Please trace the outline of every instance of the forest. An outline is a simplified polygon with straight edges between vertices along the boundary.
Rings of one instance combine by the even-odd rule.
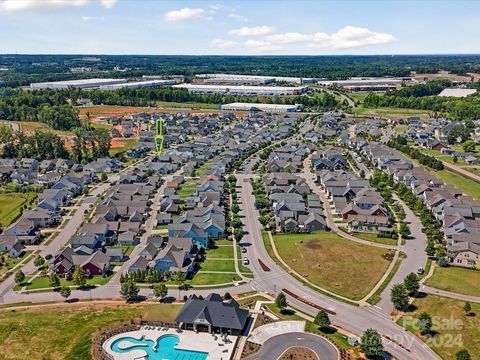
[[[469,96],[464,98],[444,97],[436,96],[443,90],[451,85],[449,81],[441,81],[437,80],[428,82],[424,84],[406,87],[382,95],[371,93],[365,98],[363,105],[370,108],[387,107],[430,110],[437,116],[442,116],[454,120],[475,120],[480,118],[480,95]]]
[[[85,77],[134,77],[144,75],[184,75],[191,78],[194,74],[211,72],[218,73],[225,72],[242,74],[311,77],[329,79],[344,79],[356,76],[408,76],[412,70],[421,73],[435,73],[442,69],[460,75],[470,72],[480,71],[480,55],[384,55],[360,56],[347,55],[343,56],[153,56],[102,55],[94,56],[70,55],[0,55],[0,65],[9,70],[0,72],[0,87],[14,87],[28,85],[32,82],[63,80]],[[93,72],[76,74],[69,72],[70,67],[91,67]],[[115,66],[126,68],[125,72],[112,71]]]

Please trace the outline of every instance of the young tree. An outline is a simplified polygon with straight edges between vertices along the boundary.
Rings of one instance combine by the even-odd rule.
[[[469,353],[466,349],[462,349],[456,353],[456,360],[471,360],[471,357]]]
[[[25,274],[20,270],[18,270],[15,274],[15,283],[19,285],[23,283],[25,280]]]
[[[133,299],[138,295],[139,289],[133,280],[129,280],[121,284],[120,294],[127,302]]]
[[[103,182],[107,180],[108,178],[107,174],[106,173],[102,173],[101,176],[100,180]]]
[[[314,322],[315,324],[319,326],[319,328],[324,328],[328,327],[331,323],[328,315],[324,310],[320,310],[315,317]]]
[[[74,271],[72,278],[73,283],[78,286],[80,287],[84,287],[86,284],[86,276],[84,270],[79,266],[77,266]]]
[[[422,334],[426,334],[426,333],[430,332],[433,324],[431,316],[427,313],[426,312],[422,312],[419,317],[419,329]]]
[[[282,292],[280,292],[277,296],[275,300],[276,307],[277,306],[280,310],[282,313],[284,310],[288,305],[288,303],[285,294]]]
[[[409,237],[411,233],[409,228],[403,221],[400,225],[399,230],[399,232],[402,237],[403,238],[407,238]]]
[[[463,308],[465,312],[466,316],[470,316],[471,312],[471,306],[470,302],[467,301],[464,306]]]
[[[49,277],[49,283],[50,287],[57,289],[60,285],[60,279],[58,275],[54,272],[52,272]]]
[[[181,289],[183,286],[185,282],[186,278],[185,274],[179,270],[175,272],[172,278],[172,281],[176,284],[177,284],[179,291],[179,298],[180,300],[180,295]]]
[[[363,334],[361,338],[360,344],[361,350],[367,357],[374,357],[378,356],[382,353],[383,349],[382,339],[378,332],[374,329],[367,329]]]
[[[408,274],[404,280],[404,285],[409,294],[413,294],[417,292],[418,291],[420,287],[418,275],[412,272]]]
[[[60,291],[60,295],[65,298],[66,302],[67,301],[71,294],[71,289],[65,284],[61,287]]]
[[[158,283],[153,286],[153,293],[156,298],[163,299],[166,295],[167,297],[168,291],[167,286],[163,283]]]
[[[408,303],[408,299],[409,299],[408,293],[404,285],[400,283],[393,285],[392,289],[391,290],[391,301],[395,308],[397,309],[401,309],[405,307]]]
[[[38,268],[42,267],[45,263],[45,259],[40,255],[39,255],[35,258],[34,263],[34,265]]]

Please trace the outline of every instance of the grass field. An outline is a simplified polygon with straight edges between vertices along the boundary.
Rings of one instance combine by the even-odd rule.
[[[423,119],[427,119],[430,118],[430,112],[425,110],[410,109],[396,108],[366,108],[361,106],[354,109],[353,113],[357,115],[376,116],[395,117],[399,117],[418,116]]]
[[[480,304],[475,303],[471,303],[472,311],[476,316],[466,316],[463,307],[465,302],[452,299],[440,297],[432,295],[427,295],[426,297],[417,299],[413,303],[416,308],[413,312],[402,317],[397,323],[418,336],[424,341],[443,359],[448,360],[455,359],[456,352],[463,348],[467,349],[472,357],[472,360],[480,360]],[[411,320],[418,317],[420,313],[426,311],[432,318],[434,322],[433,330],[436,331],[436,336],[432,337],[422,336],[412,324]]]
[[[480,271],[476,270],[459,268],[460,267],[448,267],[444,268],[440,267],[436,267],[433,276],[426,281],[426,285],[439,289],[474,296],[480,296]]]
[[[137,138],[130,138],[128,139],[120,139],[122,140],[116,139],[113,143],[112,141],[112,145],[116,145],[110,148],[109,155],[112,157],[120,153],[122,153],[132,149],[139,143],[139,139]]]
[[[452,171],[444,169],[440,171],[434,171],[435,175],[446,184],[454,186],[463,192],[464,194],[469,195],[477,199],[480,199],[480,184],[474,181],[456,173]]]
[[[229,283],[233,281],[239,281],[240,279],[238,275],[232,274],[213,274],[207,273],[205,274],[201,272],[197,273],[193,279],[186,282],[186,284],[195,286],[196,285],[211,285]]]
[[[195,193],[197,182],[196,180],[192,179],[193,180],[188,180],[181,184],[177,191],[177,193],[183,201],[184,200],[191,196]]]
[[[218,258],[226,258],[233,259],[233,246],[231,245],[229,246],[218,246],[215,248],[209,249],[207,252],[207,256],[206,254],[207,259]]]
[[[11,124],[11,123],[16,124],[26,133],[31,134],[37,132],[42,132],[51,133],[64,136],[72,136],[73,132],[70,131],[56,130],[45,124],[40,122],[15,121],[0,121],[0,123],[4,123]]]
[[[113,305],[80,303],[64,307],[55,305],[34,307],[30,309],[14,310],[5,310],[0,312],[0,346],[2,350],[0,358],[7,360],[19,359],[40,360],[46,359],[57,360],[84,360],[91,359],[90,350],[92,336],[101,328],[114,323],[141,317],[148,320],[156,320],[173,321],[181,306],[181,305],[168,304],[148,305]]]
[[[20,208],[24,205],[26,205],[34,198],[38,195],[35,193],[12,193],[0,192],[0,226],[3,230],[5,228],[18,218],[21,214]]]
[[[24,284],[29,284],[27,288],[30,290],[34,290],[38,289],[49,288],[50,286],[48,277],[38,277],[31,281],[31,282],[27,279]],[[111,278],[111,276],[107,277],[98,276],[94,276],[91,278],[87,279],[87,284],[92,286],[97,285],[103,285],[107,283]],[[74,286],[73,282],[71,281],[62,280],[61,283],[69,286]],[[14,289],[17,291],[24,287],[23,283],[21,286],[16,285]]]
[[[274,235],[275,243],[280,254],[286,263],[311,282],[326,289],[346,297],[356,300],[363,298],[382,277],[391,262],[384,258],[386,250],[356,243],[345,239],[332,232],[317,232],[312,234]]]
[[[186,109],[184,108],[191,109],[210,109],[219,110],[219,105],[214,104],[200,103],[193,103],[189,102],[185,103],[169,102],[157,102],[157,106],[161,108],[171,108],[175,109],[177,108]]]
[[[196,172],[197,176],[205,175],[207,168],[212,164],[212,160],[209,160],[196,169]]]

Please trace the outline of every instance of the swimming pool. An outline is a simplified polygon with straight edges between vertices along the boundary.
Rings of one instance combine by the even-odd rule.
[[[113,352],[122,353],[127,353],[134,350],[142,350],[146,352],[149,360],[206,360],[209,353],[203,352],[179,349],[175,348],[180,341],[179,336],[172,334],[167,334],[159,337],[156,342],[148,339],[141,339],[139,340],[132,337],[124,337],[117,339],[112,343],[111,348]]]

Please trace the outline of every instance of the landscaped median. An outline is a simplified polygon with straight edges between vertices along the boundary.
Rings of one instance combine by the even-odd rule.
[[[273,235],[274,241],[279,254],[286,263],[290,267],[303,277],[315,285],[339,295],[356,301],[361,299],[378,283],[389,266],[394,254],[385,249],[356,243],[345,239],[333,232],[316,232],[309,234]]]

